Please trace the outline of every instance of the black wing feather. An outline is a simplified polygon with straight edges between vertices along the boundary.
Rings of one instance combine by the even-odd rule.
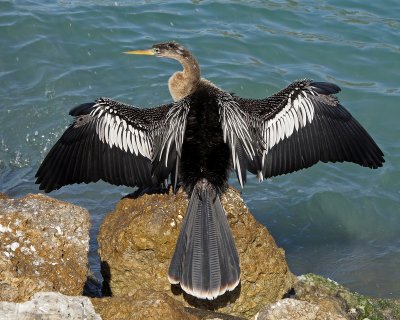
[[[233,97],[245,115],[249,128],[249,132],[253,132],[253,145],[258,146],[256,154],[251,160],[247,155],[247,169],[254,174],[256,170],[266,178],[288,173],[312,166],[318,162],[352,162],[366,167],[375,168],[382,166],[384,160],[382,152],[368,133],[337,100],[333,95],[339,92],[340,88],[335,84],[323,82],[314,82],[310,80],[301,80],[293,83],[273,96],[260,100]],[[273,143],[264,139],[267,130],[269,135],[275,129],[274,134],[280,136],[280,139],[272,139]],[[296,108],[297,112],[294,122],[297,118],[297,128],[293,128],[293,117],[288,116]],[[274,127],[271,123],[278,123]]]
[[[73,108],[69,113],[76,118],[52,148],[43,161],[36,175],[40,188],[48,192],[69,184],[95,182],[101,179],[112,184],[119,185],[145,187],[152,186],[157,187],[164,181],[175,166],[176,156],[176,148],[174,144],[168,157],[167,166],[162,167],[156,175],[152,175],[152,161],[150,148],[160,149],[162,146],[153,145],[153,141],[164,142],[157,135],[162,136],[164,132],[168,131],[170,124],[165,120],[173,105],[166,105],[149,109],[142,109],[129,106],[109,99],[102,98],[93,103],[86,103]],[[128,148],[127,136],[130,135],[131,141],[130,148]],[[98,130],[102,125],[103,131]],[[132,152],[135,147],[137,152]]]

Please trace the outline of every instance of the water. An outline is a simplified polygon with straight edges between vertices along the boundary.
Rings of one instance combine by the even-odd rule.
[[[258,220],[267,226],[279,245],[285,249],[290,269],[297,274],[313,272],[335,280],[361,293],[379,297],[400,297],[400,127],[399,123],[400,71],[400,2],[393,0],[368,3],[360,0],[346,1],[293,1],[180,1],[169,1],[167,6],[160,1],[140,1],[130,5],[128,1],[60,1],[49,4],[45,1],[0,1],[0,190],[13,197],[38,192],[34,174],[45,155],[71,120],[68,115],[69,109],[80,103],[89,101],[101,95],[142,106],[156,105],[170,101],[166,83],[170,74],[178,69],[178,64],[164,59],[122,55],[125,50],[147,48],[153,43],[169,40],[177,40],[192,50],[199,60],[203,75],[224,89],[245,97],[263,97],[275,92],[296,79],[305,77],[334,82],[342,87],[341,101],[365,127],[384,151],[386,160],[385,166],[378,170],[370,170],[351,164],[319,164],[309,169],[270,180],[260,184],[252,177],[243,191],[244,200]],[[100,278],[96,236],[103,218],[123,195],[132,192],[130,188],[112,186],[101,182],[96,184],[67,186],[50,195],[83,206],[90,211],[92,220],[90,259],[91,270]]]

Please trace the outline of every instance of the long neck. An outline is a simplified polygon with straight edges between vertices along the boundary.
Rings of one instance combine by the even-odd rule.
[[[168,82],[169,90],[172,97],[175,102],[185,97],[193,92],[196,88],[200,80],[200,69],[198,64],[195,58],[191,54],[187,54],[189,55],[181,56],[175,59],[180,62],[183,67],[183,71],[176,72],[171,76]]]

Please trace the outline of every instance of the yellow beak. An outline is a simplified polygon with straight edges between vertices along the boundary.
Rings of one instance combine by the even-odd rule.
[[[136,50],[123,52],[126,54],[130,54],[143,55],[155,55],[154,51],[152,50],[154,49],[149,49],[145,50]]]

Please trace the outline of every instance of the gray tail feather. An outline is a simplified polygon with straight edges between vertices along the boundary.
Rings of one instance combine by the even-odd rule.
[[[239,258],[226,216],[215,188],[203,180],[197,184],[193,190],[171,262],[168,274],[169,281],[173,284],[179,283],[185,292],[198,298],[212,300],[228,291],[232,291],[238,284],[240,280],[240,273]]]

